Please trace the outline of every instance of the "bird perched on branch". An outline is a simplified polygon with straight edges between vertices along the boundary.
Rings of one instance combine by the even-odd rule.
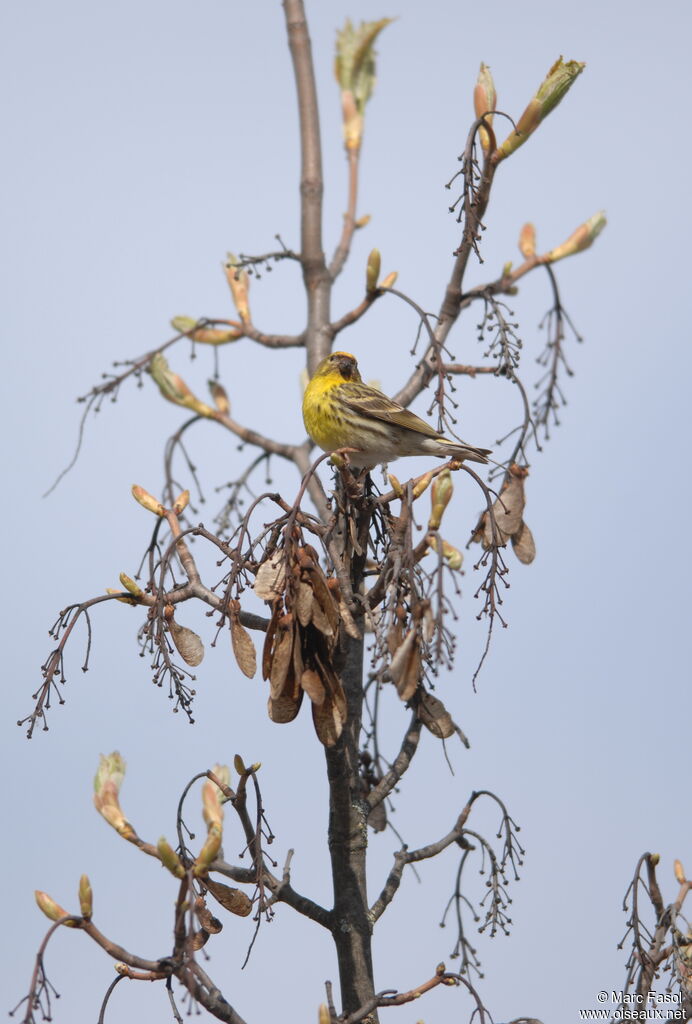
[[[325,451],[332,452],[341,448],[358,449],[348,456],[354,466],[369,470],[379,464],[389,462],[402,456],[428,455],[487,463],[490,451],[445,438],[428,423],[375,388],[362,382],[356,359],[347,352],[334,352],[319,364],[304,393],[302,410],[306,430],[313,441]]]

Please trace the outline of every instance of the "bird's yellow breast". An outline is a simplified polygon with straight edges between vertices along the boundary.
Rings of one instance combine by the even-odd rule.
[[[307,431],[314,442],[325,451],[332,451],[345,445],[343,422],[341,416],[334,407],[334,403],[331,391],[343,383],[343,376],[336,369],[333,373],[321,374],[312,378],[305,390],[302,408],[304,423]]]

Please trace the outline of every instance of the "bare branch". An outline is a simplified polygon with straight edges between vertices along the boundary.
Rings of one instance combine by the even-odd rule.
[[[343,225],[342,234],[329,266],[329,272],[333,281],[339,275],[349,255],[352,240],[356,225],[356,218],[359,164],[360,148],[347,148],[348,170],[348,203]]]
[[[319,116],[310,40],[302,0],[283,0],[286,24],[298,96],[301,148],[301,260],[308,304],[307,347],[308,351],[308,369],[311,374],[318,364],[329,352],[331,344],[331,331],[329,327],[329,308],[331,288],[331,278],[325,263],[322,239],[322,215],[323,181]]]
[[[402,742],[400,750],[391,768],[369,794],[367,800],[371,810],[383,801],[395,787],[408,769],[416,753],[422,727],[422,723],[414,709]]]

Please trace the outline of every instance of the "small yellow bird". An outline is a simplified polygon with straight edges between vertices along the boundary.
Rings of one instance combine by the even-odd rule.
[[[362,382],[355,356],[345,352],[334,352],[319,364],[304,393],[302,411],[306,429],[313,442],[326,452],[332,452],[340,448],[358,449],[348,457],[354,466],[369,470],[382,463],[386,463],[402,456],[427,455],[486,463],[490,450],[475,447],[443,437],[431,425],[385,395],[377,389]]]

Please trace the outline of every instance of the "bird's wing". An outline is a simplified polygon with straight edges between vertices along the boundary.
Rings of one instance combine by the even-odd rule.
[[[365,384],[350,381],[343,383],[339,389],[339,395],[344,404],[351,410],[367,417],[414,431],[425,436],[439,438],[439,433],[430,424],[399,404],[390,399],[377,389]]]

